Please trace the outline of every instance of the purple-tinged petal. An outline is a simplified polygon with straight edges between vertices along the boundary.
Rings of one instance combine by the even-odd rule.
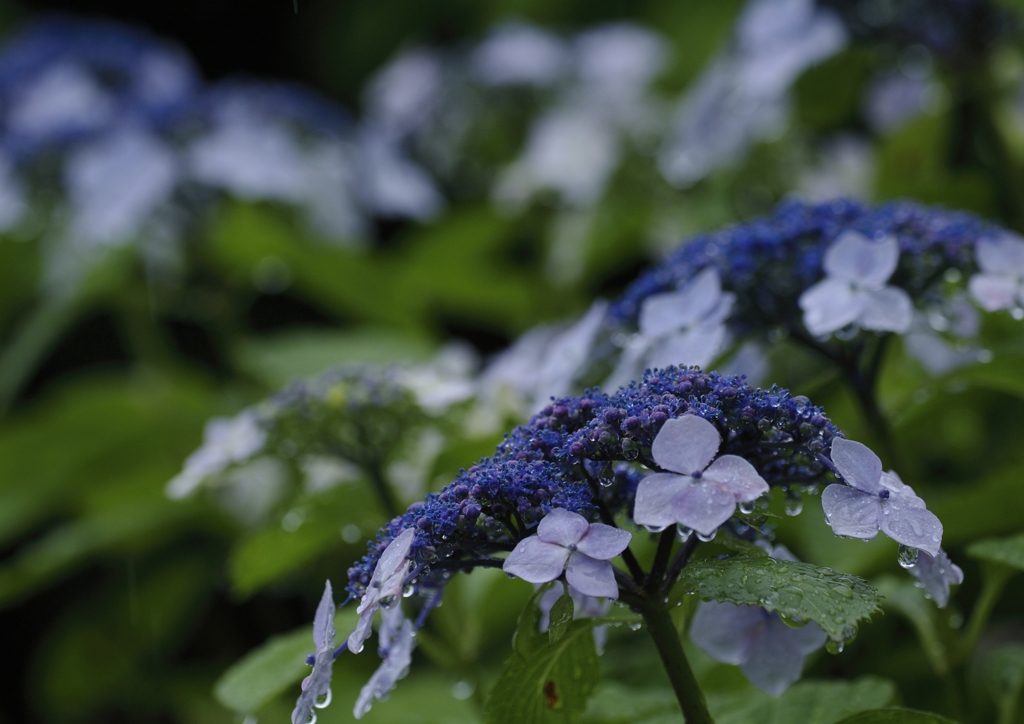
[[[336,632],[334,624],[335,604],[334,604],[331,584],[329,580],[325,583],[325,589],[315,614],[313,632],[314,641],[318,649],[325,645],[333,647]]]
[[[830,457],[845,481],[853,487],[862,492],[876,495],[882,488],[880,481],[882,473],[882,465],[879,457],[867,447],[861,443],[840,438],[835,438],[832,443]]]
[[[638,322],[641,333],[646,337],[659,337],[687,327],[702,320],[718,305],[721,295],[721,286],[717,270],[709,268],[701,272],[679,291],[649,296],[642,304]]]
[[[1006,234],[994,240],[980,240],[975,247],[978,266],[984,272],[995,275],[1024,275],[1024,239]]]
[[[1012,307],[1016,304],[1019,287],[1017,280],[1009,275],[981,273],[973,276],[970,280],[968,286],[970,293],[982,308],[990,312]]]
[[[571,587],[588,596],[616,599],[618,595],[618,587],[615,581],[614,569],[610,561],[594,559],[582,553],[576,552],[569,557],[566,567],[566,579]]]
[[[890,285],[878,290],[861,292],[864,302],[864,307],[858,321],[861,327],[868,330],[887,331],[903,334],[910,329],[913,318],[913,303],[907,291]]]
[[[578,541],[578,551],[592,558],[599,560],[608,560],[620,554],[628,545],[632,537],[630,532],[611,526],[599,523],[590,524],[588,532]]]
[[[677,522],[672,509],[672,501],[687,488],[693,485],[694,481],[691,477],[665,473],[657,473],[645,477],[639,484],[635,498],[633,518],[637,524],[654,528],[664,528]]]
[[[381,653],[383,657],[382,663],[361,691],[353,710],[354,718],[359,719],[369,711],[374,699],[382,701],[386,700],[398,681],[408,673],[415,644],[415,624],[404,617],[399,606],[391,611],[385,612],[381,630]]]
[[[906,505],[897,497],[882,502],[882,511],[881,530],[894,540],[905,545],[920,549],[934,556],[939,554],[943,529],[941,522],[934,514],[923,508]]]
[[[825,644],[828,637],[818,624],[812,621],[799,628],[791,628],[786,626],[788,633],[787,638],[791,645],[803,654],[808,654],[819,649]]]
[[[822,507],[828,524],[832,527],[834,534],[868,540],[876,536],[881,524],[881,499],[874,495],[863,493],[845,485],[833,484],[826,487],[821,496]]]
[[[737,501],[748,502],[756,499],[769,491],[769,486],[757,472],[755,468],[746,459],[733,455],[724,455],[713,462],[703,474],[703,480],[719,483],[732,493]]]
[[[855,294],[847,281],[831,278],[827,278],[810,287],[800,295],[798,302],[804,314],[803,320],[806,327],[812,334],[817,336],[830,334],[856,321],[863,311],[864,299],[859,295]]]
[[[726,292],[721,295],[717,304],[708,313],[700,323],[702,326],[716,326],[722,324],[728,317],[731,312],[736,300],[736,295],[730,292]]]
[[[741,669],[747,677],[756,687],[773,696],[779,696],[791,685],[800,678],[805,660],[805,655],[796,644],[791,635],[798,630],[791,629],[782,622],[778,614],[769,614],[764,627],[751,648],[749,656],[741,665]],[[825,642],[823,635],[819,646]]]
[[[630,382],[641,378],[645,368],[644,362],[651,345],[651,340],[639,334],[629,342],[621,354],[616,368],[601,387],[611,390],[626,386]]]
[[[297,701],[291,717],[292,724],[307,724],[313,709],[321,699],[329,697],[332,672],[335,635],[334,617],[335,609],[330,581],[325,584],[325,590],[314,617],[313,636],[316,647],[313,669],[302,685],[302,692]]]
[[[581,515],[559,508],[554,508],[541,521],[538,526],[537,537],[542,541],[567,547],[578,543],[587,532],[590,526],[587,520]]]
[[[897,497],[902,505],[911,507],[926,508],[925,502],[915,494],[911,486],[904,483],[895,471],[888,471],[882,473],[880,480],[880,485],[884,488],[890,491],[890,500]]]
[[[714,660],[723,663],[737,665],[747,660],[760,628],[764,625],[766,613],[763,609],[744,605],[740,606],[725,602],[708,601],[701,602],[690,627],[689,635],[692,642]]]
[[[952,563],[945,552],[940,550],[938,555],[934,557],[924,552],[920,552],[916,564],[909,569],[910,573],[918,579],[923,586],[929,597],[933,599],[939,608],[945,608],[949,599],[949,590],[951,585],[960,585],[963,581],[963,572],[956,564]]]
[[[415,537],[415,529],[407,528],[400,533],[383,551],[371,578],[371,585],[375,582],[382,584],[387,579],[393,576],[399,568],[403,566],[408,557],[408,554]]]
[[[672,511],[677,521],[706,536],[710,535],[731,517],[736,508],[736,497],[720,484],[711,482],[701,482],[686,489],[673,500]]]
[[[687,475],[704,470],[717,452],[721,442],[720,434],[712,423],[695,415],[686,415],[667,420],[655,438],[652,445],[652,457],[664,469]]]
[[[722,350],[727,335],[724,325],[706,325],[702,324],[666,337],[653,346],[647,360],[646,367],[655,368],[663,368],[673,365],[681,367],[694,365],[704,367],[710,364]]]
[[[360,611],[360,616],[354,629],[347,639],[347,649],[354,654],[358,654],[363,650],[365,640],[371,635],[373,617],[379,607],[379,602],[377,604]]]
[[[537,536],[531,536],[519,542],[506,559],[502,570],[531,583],[543,583],[554,580],[559,577],[564,569],[566,560],[571,552],[556,544],[541,541]]]
[[[829,248],[824,256],[823,267],[829,277],[855,283],[860,287],[877,288],[885,284],[895,270],[898,262],[899,248],[897,240],[891,235],[875,242],[856,232],[846,231]]]

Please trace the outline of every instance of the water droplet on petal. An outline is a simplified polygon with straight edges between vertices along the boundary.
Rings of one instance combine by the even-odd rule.
[[[755,509],[755,501],[744,501],[739,503],[739,512],[744,515],[749,515],[753,513]]]
[[[317,698],[318,699],[314,702],[314,706],[321,709],[325,708],[331,704],[332,698],[332,691],[329,687],[325,694]]]
[[[690,538],[694,531],[690,528],[681,524],[677,524],[676,529],[676,534],[679,541],[684,543]]]
[[[900,566],[906,569],[910,568],[917,564],[919,557],[919,552],[917,548],[912,547],[901,544],[898,550],[898,561]]]
[[[697,538],[701,541],[708,542],[714,539],[717,533],[717,528],[711,532],[711,533],[707,535],[697,532]]]

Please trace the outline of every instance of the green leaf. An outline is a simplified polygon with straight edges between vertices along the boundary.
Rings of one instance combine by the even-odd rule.
[[[713,560],[695,561],[684,569],[682,584],[687,591],[694,591],[704,600],[714,600],[762,607],[786,617],[815,622],[834,640],[843,640],[855,635],[858,622],[868,618],[877,611],[880,597],[877,591],[860,578],[836,572],[829,568],[771,558],[738,558],[729,560]]]
[[[1001,539],[988,539],[974,543],[968,547],[967,552],[971,557],[987,561],[1003,564],[1019,570],[1024,570],[1024,532],[1017,535]]]
[[[1016,722],[1015,714],[1017,703],[1024,685],[1024,646],[1018,644],[1003,646],[987,654],[983,664],[983,678],[986,687],[996,703],[1000,712],[999,722]]]
[[[599,661],[592,634],[591,621],[576,621],[557,643],[537,649],[528,659],[516,653],[509,658],[488,699],[485,720],[487,724],[535,724],[577,722],[586,707],[587,701],[598,679]]]
[[[315,650],[311,625],[282,635],[273,637],[231,666],[217,681],[214,688],[214,696],[224,706],[240,714],[254,713],[267,703],[309,674],[310,668],[306,663],[306,657]],[[339,638],[354,628],[357,616],[353,606],[338,613],[334,619]]]
[[[737,702],[735,696],[715,697],[709,695],[709,703],[717,724],[833,724],[850,715],[884,706],[893,702],[897,693],[892,681],[868,676],[853,681],[831,680],[807,680],[796,683],[781,696],[776,698],[755,689]]]
[[[555,603],[550,612],[549,635],[549,640],[551,644],[557,643],[564,635],[573,621],[574,611],[574,603],[567,590],[566,590]]]
[[[513,650],[520,656],[524,658],[530,658],[536,649],[543,645],[539,640],[544,637],[538,636],[539,611],[538,606],[539,599],[551,584],[545,584],[536,590],[527,602],[519,616],[515,633],[513,637]]]
[[[957,724],[953,720],[937,715],[916,710],[901,708],[886,708],[863,712],[842,720],[839,724]]]
[[[896,611],[908,619],[913,626],[923,649],[937,675],[942,676],[949,671],[949,651],[937,622],[938,616],[949,616],[936,607],[933,602],[926,599],[922,590],[904,578],[899,579],[889,574],[875,581],[879,591],[885,596],[882,604],[883,609]],[[945,627],[947,631],[950,627],[947,620]]]

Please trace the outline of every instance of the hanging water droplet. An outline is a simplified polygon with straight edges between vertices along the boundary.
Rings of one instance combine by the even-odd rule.
[[[898,551],[898,561],[901,567],[908,569],[917,564],[919,556],[919,552],[917,548],[912,547],[901,544]]]
[[[465,700],[470,698],[475,690],[475,685],[469,681],[462,680],[454,684],[451,689],[451,693],[454,698],[458,700]]]
[[[314,702],[314,707],[321,709],[325,708],[331,704],[332,698],[332,691],[329,687],[325,694],[317,698]]]
[[[660,533],[664,531],[668,526],[650,526],[646,525],[642,526],[647,530],[652,533]]]
[[[844,648],[844,642],[835,640],[830,638],[826,642],[825,647],[827,652],[834,655],[841,654]]]
[[[801,497],[790,497],[786,499],[785,508],[785,514],[789,516],[797,516],[803,511],[803,503]]]
[[[311,711],[309,715],[309,717],[306,724],[316,724],[317,720],[317,716],[316,712],[312,711]]]
[[[697,538],[701,541],[708,542],[714,539],[717,533],[717,528],[711,532],[711,533],[707,535],[697,532]]]
[[[753,513],[755,509],[755,501],[744,501],[739,503],[739,510],[741,514],[745,515],[749,515]]]
[[[379,602],[381,607],[387,609],[391,608],[395,605],[398,600],[398,596],[391,595],[393,596],[385,596],[381,598]]]
[[[681,524],[677,524],[676,531],[677,539],[681,542],[685,543],[690,538],[694,531],[690,528]]]
[[[410,583],[403,588],[402,595],[403,598],[409,598],[414,594],[415,590],[415,586]]]
[[[629,625],[630,630],[634,631],[639,631],[642,625],[638,622],[634,622]]]

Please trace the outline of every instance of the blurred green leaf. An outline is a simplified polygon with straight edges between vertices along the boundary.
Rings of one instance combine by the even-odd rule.
[[[549,640],[550,644],[556,644],[565,634],[573,620],[574,610],[574,603],[567,589],[557,600],[550,611],[549,628]]]
[[[1016,710],[1024,684],[1024,644],[1002,646],[986,654],[982,664],[983,675],[985,686],[993,698],[999,710],[999,724],[1009,724],[1016,721]]]
[[[945,675],[949,669],[949,645],[940,633],[940,628],[936,620],[941,614],[936,605],[925,597],[923,590],[904,578],[900,579],[887,574],[874,582],[879,591],[884,597],[881,604],[883,609],[896,611],[908,619],[914,627],[921,645],[937,675]],[[951,630],[947,623],[945,631]]]
[[[257,712],[267,703],[300,681],[309,674],[310,668],[306,663],[307,656],[315,650],[311,624],[286,634],[273,637],[238,661],[222,674],[214,688],[214,695],[221,704],[235,712],[243,715]],[[339,638],[354,628],[358,616],[355,607],[351,606],[338,612],[334,619]]]
[[[968,555],[978,559],[1003,564],[1019,570],[1024,570],[1024,533],[1002,539],[990,539],[976,542],[970,545],[967,550]]]
[[[880,598],[877,591],[860,578],[836,572],[829,568],[771,558],[735,558],[727,560],[695,561],[685,568],[679,585],[688,591],[694,591],[704,600],[723,601],[741,605],[760,606],[786,617],[815,622],[836,641],[849,638],[851,628],[855,634],[859,620],[867,619],[879,609]]]
[[[839,724],[957,724],[953,720],[934,714],[910,709],[898,708],[885,708],[861,713],[842,720]]]
[[[599,661],[593,638],[590,620],[575,621],[558,643],[539,647],[532,651],[527,659],[517,651],[509,658],[502,673],[489,695],[485,721],[489,724],[541,724],[545,722],[577,722],[585,709],[588,699],[598,679]]]

